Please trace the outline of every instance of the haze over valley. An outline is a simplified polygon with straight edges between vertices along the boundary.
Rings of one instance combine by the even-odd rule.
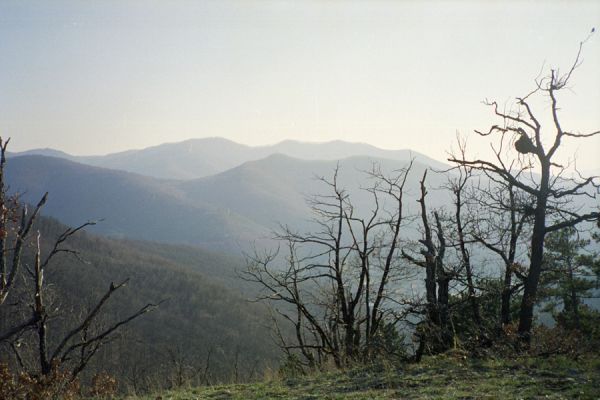
[[[91,229],[104,234],[175,243],[185,243],[232,252],[247,250],[250,243],[270,238],[274,229],[281,223],[305,229],[311,216],[307,203],[308,196],[326,193],[327,188],[317,178],[330,178],[338,162],[343,185],[357,193],[357,206],[364,212],[370,209],[371,196],[357,189],[368,183],[366,173],[376,164],[388,173],[405,167],[410,160],[415,160],[410,182],[414,199],[418,180],[425,168],[448,169],[448,165],[409,150],[390,151],[363,144],[332,142],[320,144],[288,141],[269,147],[244,146],[222,139],[200,139],[94,158],[73,157],[56,150],[37,150],[12,154],[13,158],[7,169],[8,182],[13,191],[22,193],[26,201],[32,202],[46,191],[52,194],[45,212],[67,223],[76,225],[89,219],[102,219],[101,223]],[[143,165],[154,166],[144,171]],[[432,178],[439,182],[444,178]],[[213,176],[208,173],[217,170]]]

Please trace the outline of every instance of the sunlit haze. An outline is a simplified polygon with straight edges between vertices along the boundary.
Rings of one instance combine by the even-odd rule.
[[[1,1],[0,6],[0,135],[12,138],[11,151],[50,147],[74,154],[101,154],[194,138],[219,136],[250,145],[265,145],[285,140],[366,142],[387,149],[412,149],[443,161],[458,132],[466,135],[499,122],[481,100],[496,99],[502,106],[534,89],[534,80],[542,68],[558,67],[566,71],[576,56],[579,43],[587,38],[593,27],[600,28],[600,2],[557,2],[307,1],[101,1]],[[575,71],[569,90],[559,99],[565,128],[583,133],[600,129],[600,38],[597,31],[583,46],[583,64]],[[576,154],[579,168],[600,169],[600,138],[567,142],[562,154]],[[469,144],[474,153],[485,151],[490,141],[470,135]],[[540,104],[539,112],[548,112],[547,104]]]

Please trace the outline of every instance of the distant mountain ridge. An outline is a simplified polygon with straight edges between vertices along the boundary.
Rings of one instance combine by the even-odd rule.
[[[36,149],[18,153],[11,153],[12,157],[27,155],[42,155],[62,158],[81,163],[105,168],[121,170],[163,179],[174,179],[181,180],[201,178],[217,174],[251,161],[256,161],[275,154],[281,154],[304,160],[339,160],[354,156],[364,156],[403,161],[412,159],[442,170],[446,165],[422,154],[408,150],[386,150],[364,143],[352,143],[339,140],[319,143],[288,140],[272,145],[264,146],[250,146],[237,143],[223,138],[214,137],[209,138],[192,139],[180,142],[163,144],[138,150],[131,150],[100,156],[74,156],[54,149]]]
[[[40,155],[44,156],[62,158],[74,161],[79,157],[74,156],[62,151],[49,148],[39,148],[37,149],[33,149],[20,152],[9,152],[6,154],[10,157],[24,156],[33,155]]]
[[[388,172],[405,167],[408,161],[392,160],[361,156],[350,157],[339,161],[302,160],[279,154],[275,154],[262,159],[249,162],[212,176],[190,180],[169,180],[154,178],[133,173],[91,166],[59,158],[37,155],[10,157],[6,167],[6,177],[11,191],[22,193],[24,201],[34,203],[46,190],[51,194],[44,212],[70,225],[77,225],[89,219],[105,219],[93,231],[112,236],[164,242],[198,245],[220,251],[235,252],[247,248],[254,242],[267,241],[279,223],[305,229],[312,216],[306,202],[308,196],[324,192],[327,186],[314,177],[331,177],[336,166],[340,167],[340,184],[350,190],[358,210],[368,210],[372,200],[368,192],[357,190],[365,181],[364,171],[371,169],[375,162]],[[409,182],[413,189],[417,189],[418,179],[429,165],[415,161]],[[431,174],[432,184],[436,178]]]

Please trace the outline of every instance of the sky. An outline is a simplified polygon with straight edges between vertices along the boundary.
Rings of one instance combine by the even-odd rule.
[[[411,149],[444,161],[458,133],[468,138],[468,146],[474,154],[486,153],[490,140],[473,136],[473,129],[484,130],[499,122],[482,102],[486,97],[506,107],[535,87],[534,78],[554,67],[566,72],[575,58],[579,43],[587,38],[593,26],[600,29],[600,2],[596,1],[267,1],[19,1],[1,0],[0,5],[0,136],[11,137],[12,151],[49,147],[79,155],[102,154],[195,138],[219,136],[250,145],[272,144],[284,140],[366,142],[386,149]],[[597,31],[584,44],[581,63],[559,100],[565,129],[584,133],[600,129],[600,38]],[[581,169],[600,169],[600,137],[586,141],[572,140],[565,143],[562,156],[575,157]],[[537,102],[539,116],[549,112],[548,100]]]

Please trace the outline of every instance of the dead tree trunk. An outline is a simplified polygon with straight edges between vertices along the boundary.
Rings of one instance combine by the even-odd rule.
[[[403,250],[402,254],[404,258],[416,265],[425,269],[426,303],[425,307],[426,313],[425,325],[421,324],[418,334],[421,341],[419,347],[421,352],[428,346],[434,353],[446,351],[453,343],[453,334],[450,328],[449,285],[453,275],[446,271],[444,267],[444,259],[446,248],[446,243],[438,212],[434,212],[437,234],[437,246],[434,242],[432,230],[428,218],[426,199],[427,191],[425,185],[427,173],[426,170],[420,182],[421,197],[417,200],[420,204],[423,233],[423,237],[419,242],[425,247],[419,251],[423,258],[419,259]]]

